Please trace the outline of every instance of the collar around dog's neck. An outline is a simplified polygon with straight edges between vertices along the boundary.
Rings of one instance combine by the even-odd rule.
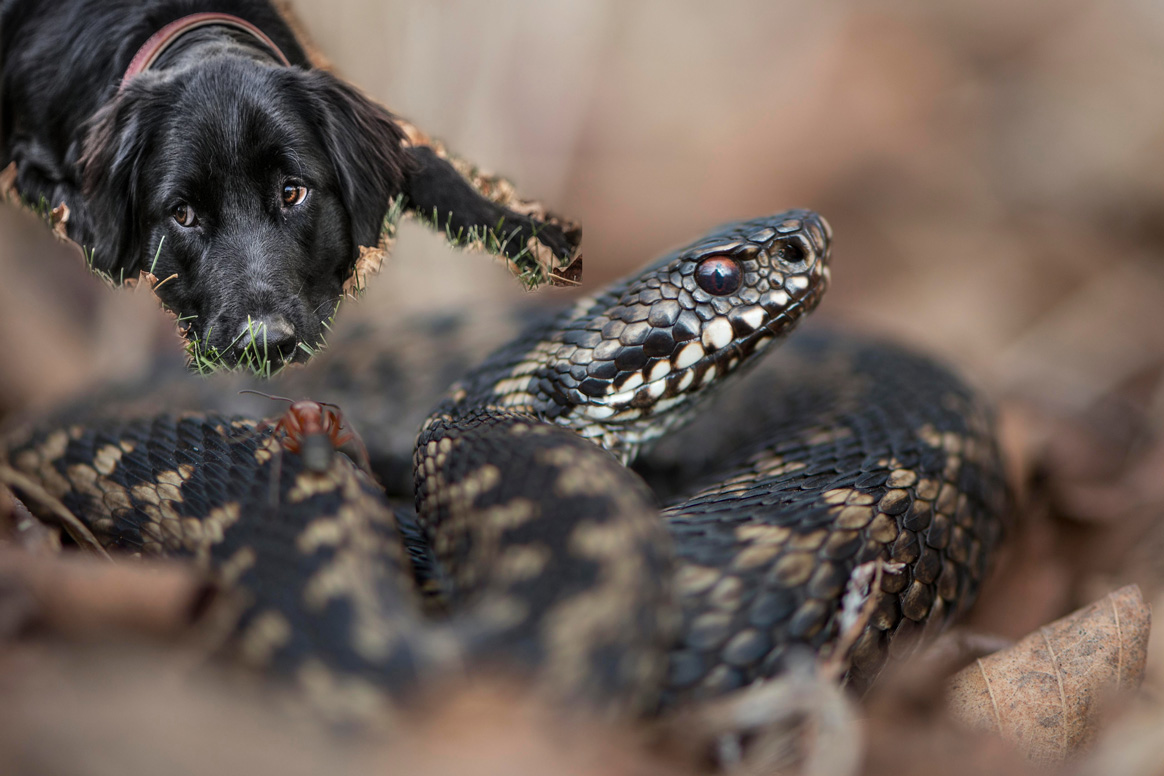
[[[290,66],[290,62],[281,50],[270,38],[254,25],[241,18],[229,14],[208,12],[194,14],[183,17],[163,27],[153,34],[141,47],[133,57],[121,81],[120,89],[124,89],[129,80],[150,68],[160,55],[183,35],[195,29],[211,25],[219,25],[231,27],[249,33],[272,51],[283,65]]]

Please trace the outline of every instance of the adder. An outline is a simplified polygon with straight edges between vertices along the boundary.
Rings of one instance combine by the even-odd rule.
[[[864,686],[879,672],[890,640],[908,631],[939,627],[971,605],[1004,526],[1007,501],[990,408],[958,378],[927,358],[884,343],[825,331],[805,332],[767,356],[818,303],[829,282],[831,230],[811,211],[789,212],[726,224],[512,340],[455,382],[421,427],[413,450],[415,513],[390,503],[375,479],[341,453],[308,466],[272,423],[215,412],[127,412],[124,405],[95,410],[93,400],[8,435],[2,458],[10,486],[42,516],[72,515],[72,532],[112,552],[187,557],[218,579],[231,624],[220,652],[287,677],[330,704],[394,703],[439,677],[496,668],[532,679],[554,694],[608,708],[649,713],[775,675],[799,651],[840,662],[851,685]],[[360,431],[382,482],[398,482],[405,416],[383,409],[399,391],[410,392],[409,359],[364,337],[324,355],[325,365],[293,375],[283,390],[335,401],[347,410],[344,428]],[[400,335],[428,361],[440,350],[410,330]],[[198,391],[223,394],[212,382]]]

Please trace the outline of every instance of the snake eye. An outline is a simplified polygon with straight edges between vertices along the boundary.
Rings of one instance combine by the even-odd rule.
[[[172,210],[172,216],[177,223],[185,228],[191,228],[197,225],[198,221],[197,216],[193,208],[186,203],[182,202],[177,204]]]
[[[708,293],[717,296],[723,296],[735,292],[740,286],[742,273],[739,263],[732,258],[725,256],[711,256],[701,261],[696,269],[695,278],[699,287]]]
[[[300,183],[294,182],[289,182],[283,186],[281,197],[282,201],[283,207],[288,208],[301,204],[307,196],[308,189]]]

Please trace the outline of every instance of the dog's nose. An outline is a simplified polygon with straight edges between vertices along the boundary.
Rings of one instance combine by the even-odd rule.
[[[292,359],[297,343],[294,329],[290,322],[283,315],[274,315],[248,319],[237,333],[233,346],[234,354],[238,362],[248,364],[254,367],[259,366],[266,362],[273,362],[277,365]]]

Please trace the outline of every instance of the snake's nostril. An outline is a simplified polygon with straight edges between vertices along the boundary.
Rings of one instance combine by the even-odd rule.
[[[793,238],[782,241],[776,248],[777,253],[780,259],[789,264],[800,264],[805,262],[809,259],[811,252],[802,240]]]

